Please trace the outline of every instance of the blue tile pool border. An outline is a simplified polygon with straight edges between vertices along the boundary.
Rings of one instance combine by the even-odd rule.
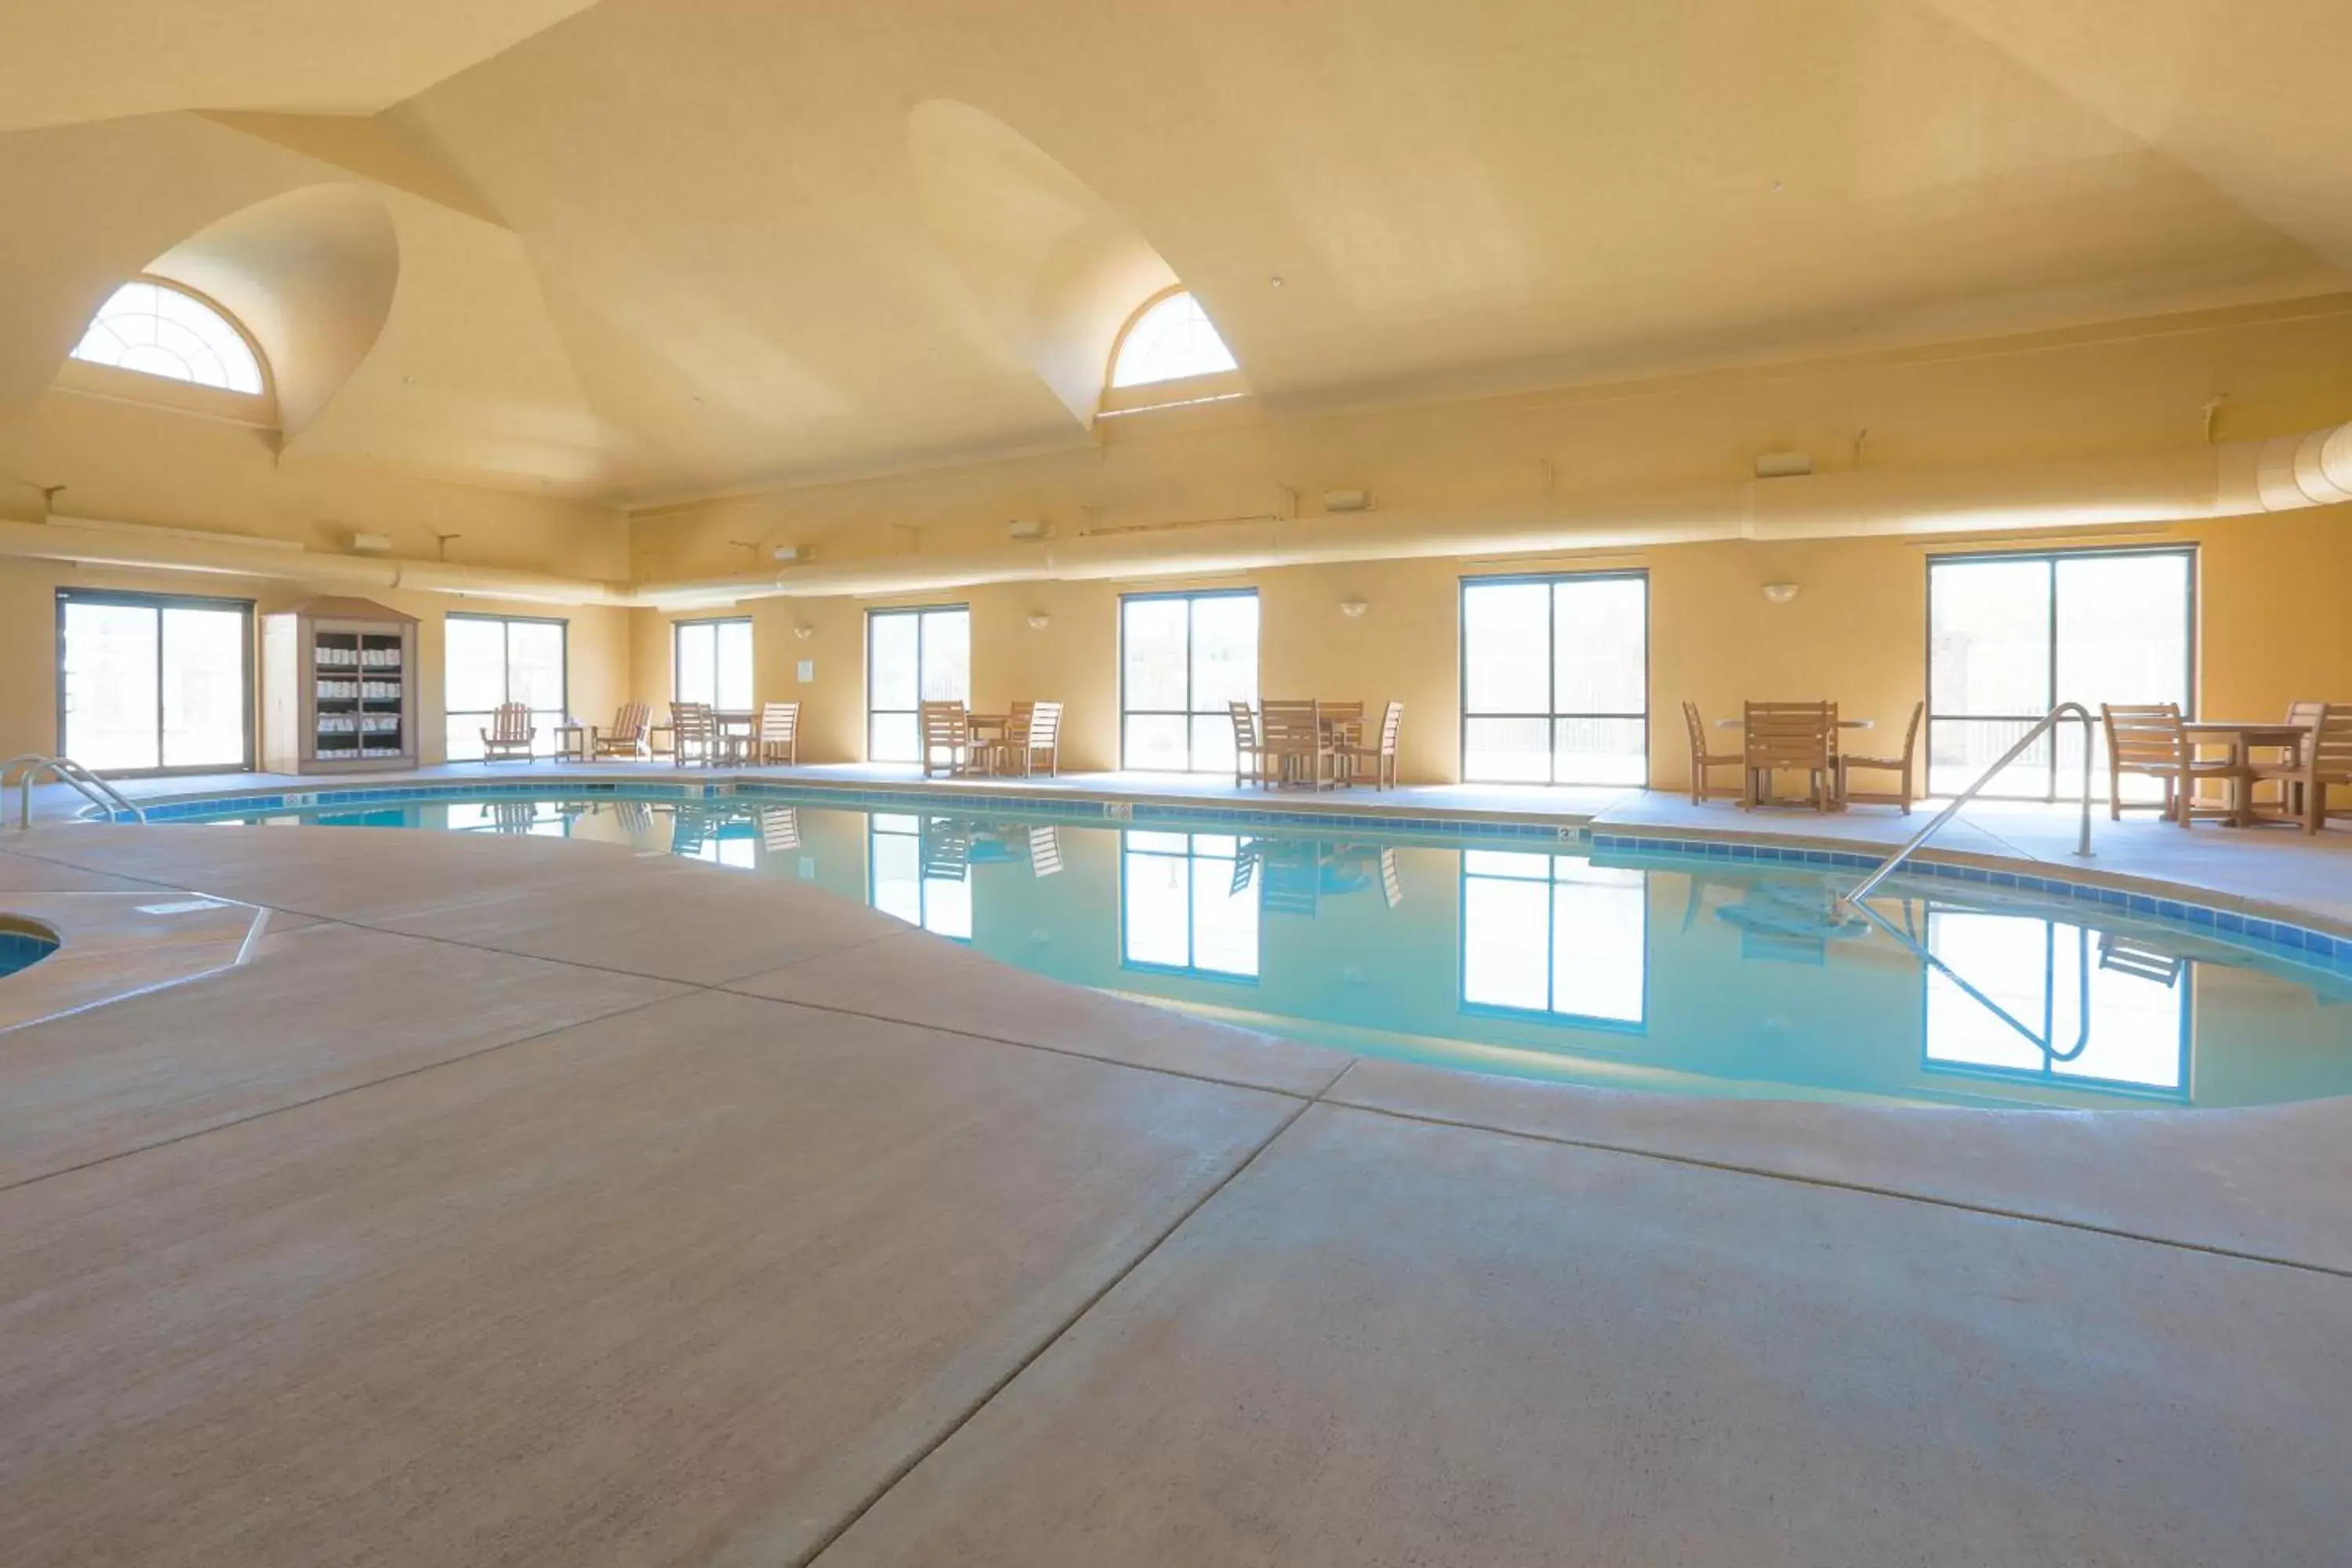
[[[1444,839],[1562,847],[1667,859],[1868,872],[1882,863],[1882,853],[1645,832],[1594,831],[1580,822],[1390,812],[1351,813],[1303,805],[1287,808],[935,789],[917,785],[865,787],[750,780],[619,780],[544,774],[512,780],[467,780],[354,787],[331,785],[142,802],[149,822],[199,821],[226,816],[491,797],[580,798],[606,795],[649,800],[761,800],[821,805],[952,807],[963,814],[1036,815],[1083,821],[1298,829],[1305,826]],[[2189,889],[2147,892],[2039,872],[1924,857],[1914,858],[1903,875],[2074,901],[2213,936],[2296,962],[2352,973],[2352,936],[2204,900]]]
[[[56,933],[38,922],[9,917],[0,919],[0,977],[16,973],[56,952],[62,944]]]

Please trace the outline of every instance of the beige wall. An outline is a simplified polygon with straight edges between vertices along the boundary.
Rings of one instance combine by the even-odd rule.
[[[59,742],[56,708],[57,588],[72,587],[254,599],[257,616],[286,609],[312,595],[310,590],[288,583],[183,574],[133,573],[37,562],[0,561],[0,755],[53,752]],[[568,626],[569,693],[573,712],[594,722],[607,722],[628,690],[629,611],[568,607],[396,592],[364,596],[419,618],[419,731],[424,762],[442,761],[445,745],[445,618],[452,612],[560,617]]]
[[[1708,543],[1585,558],[1403,562],[1309,567],[1124,586],[1254,586],[1261,595],[1261,691],[1273,695],[1406,701],[1402,773],[1411,782],[1451,782],[1458,764],[1458,592],[1462,577],[1507,571],[1642,568],[1651,579],[1652,781],[1670,788],[1687,779],[1679,702],[1695,700],[1710,718],[1734,712],[1744,700],[1827,697],[1894,730],[1925,695],[1927,561],[1933,552],[2019,547],[2014,535],[1998,541],[1869,539],[1788,543]],[[895,600],[766,600],[751,605],[759,696],[804,702],[803,761],[854,761],[863,758],[863,616],[866,609],[905,603],[964,603],[973,614],[974,704],[995,709],[1016,698],[1059,698],[1067,703],[1065,765],[1076,771],[1117,765],[1117,607],[1121,584],[995,585]],[[2197,544],[2200,703],[2205,712],[2272,716],[2300,698],[2352,696],[2352,618],[2336,611],[2352,582],[2352,506],[2133,534],[2038,537],[2033,544]],[[636,695],[659,703],[668,698],[668,623],[676,617],[644,616],[638,636]],[[1801,584],[1794,602],[1773,605],[1759,590],[1773,581]],[[793,666],[802,657],[815,661],[815,682],[800,686]],[[1367,601],[1367,614],[1349,619],[1337,606],[1349,597]]]
[[[399,555],[433,560],[446,533],[449,560],[587,575],[625,575],[628,523],[620,513],[572,502],[326,464],[280,465],[268,433],[183,413],[53,390],[42,402],[33,426],[33,471],[63,489],[53,504],[58,514],[290,541],[315,550],[342,552],[352,530],[389,534]],[[0,558],[0,755],[57,747],[56,589],[79,587],[251,598],[261,615],[289,606],[316,591],[293,582],[176,572],[142,572]],[[554,616],[568,621],[571,704],[582,717],[606,721],[630,690],[631,613],[390,591],[363,595],[420,618],[422,743],[425,761],[438,761],[444,746],[443,626],[450,611]]]
[[[1117,422],[1094,453],[974,465],[641,514],[313,461],[281,463],[268,433],[188,415],[52,390],[29,426],[31,474],[62,486],[58,512],[295,541],[313,550],[342,550],[352,529],[391,534],[396,553],[431,559],[447,533],[449,560],[616,580],[705,576],[741,570],[744,541],[811,543],[822,560],[1002,544],[1006,519],[1040,517],[1058,532],[1232,516],[1265,509],[1281,484],[1311,500],[1323,487],[1368,486],[1382,509],[1470,507],[1554,487],[1601,494],[1739,475],[1755,450],[1801,447],[1830,469],[1853,466],[1861,428],[1866,464],[1917,468],[2192,447],[2218,395],[2217,435],[2232,439],[2302,429],[2352,414],[2352,300],[2336,300],[1736,374],[1294,421],[1238,405]],[[1456,775],[1459,579],[1486,573],[1641,567],[1652,579],[1653,782],[1670,787],[1685,777],[1679,701],[1723,714],[1747,697],[1826,696],[1892,727],[1924,686],[1925,559],[1931,550],[2042,543],[2200,542],[2201,702],[2208,712],[2276,713],[2292,699],[2352,693],[2352,508],[2218,523],[1967,540],[1730,541],[1620,552],[1297,566],[1209,578],[1001,584],[886,598],[775,598],[751,602],[759,696],[805,703],[803,758],[854,761],[864,754],[864,613],[877,605],[960,602],[973,609],[975,701],[1058,696],[1069,705],[1064,761],[1074,771],[1116,765],[1117,603],[1122,590],[1250,585],[1262,595],[1262,691],[1406,702],[1404,776],[1429,783]],[[55,742],[54,590],[62,584],[249,595],[266,611],[305,596],[296,585],[0,561],[0,747],[46,751]],[[661,704],[670,696],[668,616],[648,611],[570,611],[572,707],[595,721],[630,694]],[[440,618],[453,609],[501,609],[487,601],[390,594],[385,601],[424,618],[427,753],[440,742]],[[1801,584],[1793,604],[1769,605],[1759,589],[1773,580]],[[27,517],[37,503],[10,489],[0,511]],[[1361,619],[1339,614],[1348,597],[1370,605]]]
[[[1861,469],[1886,478],[2000,466],[2194,450],[2203,440],[2209,403],[2217,441],[2297,433],[2352,417],[2352,295],[2295,306],[2120,323],[2110,327],[1661,380],[1297,418],[1247,400],[1108,420],[1097,426],[1101,446],[1079,452],[929,468],[871,480],[761,492],[635,514],[630,547],[638,580],[708,579],[744,571],[746,544],[810,546],[817,566],[1008,548],[1007,521],[1036,519],[1063,542],[1102,530],[1144,530],[1182,547],[1189,524],[1261,516],[1296,497],[1298,537],[1326,530],[1344,539],[1351,519],[1318,514],[1318,498],[1328,489],[1369,489],[1380,513],[1430,517],[1432,534],[1469,533],[1497,510],[1558,500],[1598,511],[1749,479],[1759,453],[1804,450],[1824,476]]]
[[[2229,441],[2300,431],[2352,416],[2352,299],[2335,299],[1617,385],[1296,419],[1243,403],[1107,423],[1101,448],[720,500],[635,516],[630,549],[640,579],[706,578],[742,570],[742,542],[809,545],[819,563],[1005,548],[1007,520],[1039,519],[1063,539],[1102,528],[1162,529],[1181,542],[1186,522],[1257,515],[1296,492],[1306,529],[1346,530],[1348,519],[1314,516],[1324,489],[1369,488],[1381,510],[1463,517],[1540,496],[1632,498],[1746,478],[1757,452],[1808,450],[1821,470],[1916,471],[2192,449],[2207,436]],[[1404,776],[1451,780],[1458,763],[1458,580],[1481,573],[1640,567],[1652,578],[1652,779],[1678,785],[1686,774],[1679,702],[1721,715],[1747,698],[1825,696],[1891,727],[1925,694],[1925,558],[1935,550],[2165,542],[2201,543],[2200,661],[2205,710],[2270,714],[2297,698],[2352,689],[2352,508],[2221,522],[1971,537],[1740,540],[1550,556],[1468,557],[1289,567],[1212,578],[994,585],[897,600],[776,599],[753,605],[761,693],[804,700],[810,759],[861,756],[862,612],[871,603],[969,602],[974,613],[975,701],[1058,696],[1069,703],[1066,760],[1077,768],[1116,762],[1116,603],[1120,591],[1250,584],[1262,595],[1261,690],[1272,694],[1405,700]],[[655,663],[640,639],[637,695],[667,699],[667,643]],[[818,678],[804,689],[787,679],[795,658],[814,658]],[[1769,605],[1761,585],[1799,583],[1794,603]],[[1360,596],[1370,611],[1351,621],[1337,605]]]

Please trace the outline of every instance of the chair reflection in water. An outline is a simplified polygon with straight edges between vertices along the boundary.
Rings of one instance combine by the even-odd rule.
[[[1059,873],[1063,868],[1062,848],[1057,828],[1049,825],[1030,827],[1028,831],[1030,862],[1033,877],[1041,879]]]
[[[1323,899],[1347,896],[1379,888],[1389,908],[1402,903],[1403,892],[1397,852],[1392,847],[1311,841],[1271,842],[1255,838],[1244,843],[1235,857],[1231,892],[1237,897],[1256,883],[1261,909],[1267,912],[1315,917]]]

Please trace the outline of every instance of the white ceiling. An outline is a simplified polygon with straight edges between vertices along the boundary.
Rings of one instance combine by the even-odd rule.
[[[2352,285],[2351,8],[2336,0],[1814,0],[1433,5],[1415,0],[899,0],[874,5],[776,5],[772,0],[345,0],[175,7],[84,0],[72,7],[0,3],[0,188],[41,235],[1,237],[0,427],[43,384],[110,283],[249,205],[313,184],[353,184],[378,196],[398,241],[398,282],[370,349],[287,450],[635,503],[1088,442],[1085,380],[1125,310],[1171,275],[1195,289],[1268,405],[1298,409],[1969,336],[2339,290]]]

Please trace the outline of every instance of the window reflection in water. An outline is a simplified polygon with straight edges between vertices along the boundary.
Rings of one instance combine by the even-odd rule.
[[[1931,908],[1927,916],[1927,947],[1952,973],[1927,973],[1925,1053],[1927,1068],[2040,1082],[2080,1081],[2083,1085],[2186,1098],[2189,1087],[2190,965],[2135,943],[2063,922],[2020,915]],[[1986,1002],[1996,1004],[2015,1024],[2003,1020]]]
[[[1647,934],[1646,878],[1640,869],[1597,866],[1581,858],[1489,851],[1465,851],[1462,880],[1462,994],[1465,1006],[1542,1014],[1610,1027],[1640,1028],[1645,1025]]]
[[[1121,960],[1127,966],[1181,972],[1229,979],[1255,979],[1260,973],[1260,907],[1252,875],[1253,862],[1241,840],[1232,836],[1133,831],[1123,835],[1121,855]]]
[[[972,933],[972,907],[969,878],[971,840],[970,825],[958,819],[877,813],[868,817],[869,900],[873,908],[940,935],[969,942]]]

